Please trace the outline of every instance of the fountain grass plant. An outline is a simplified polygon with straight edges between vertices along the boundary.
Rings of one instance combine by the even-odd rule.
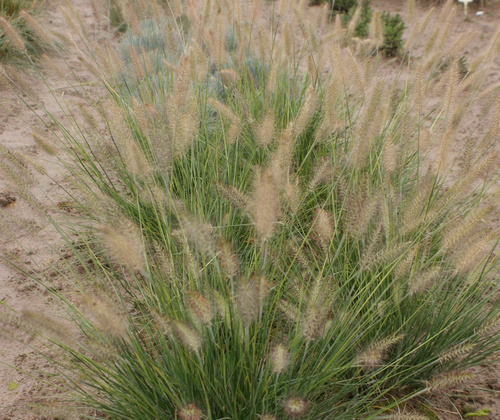
[[[38,56],[52,49],[54,45],[48,34],[46,33],[33,15],[41,7],[41,2],[34,0],[0,0],[0,61],[18,65],[30,63],[27,54],[33,58]]]
[[[440,77],[436,77],[446,25],[429,41],[426,55],[408,66],[405,81],[379,79],[377,52],[346,41],[346,28],[328,23],[328,9],[308,11],[295,0],[271,4],[194,0],[186,2],[167,2],[167,10],[151,5],[150,14],[134,20],[132,2],[124,14],[129,29],[118,47],[100,46],[81,55],[106,92],[104,100],[81,90],[82,106],[67,108],[68,122],[41,115],[59,141],[54,145],[37,135],[35,140],[49,152],[61,148],[60,161],[69,173],[72,215],[47,213],[72,255],[54,268],[71,291],[59,292],[48,277],[15,263],[54,296],[69,323],[62,325],[39,314],[10,312],[4,323],[9,330],[26,329],[38,337],[33,346],[53,365],[48,382],[62,393],[52,397],[51,408],[58,415],[121,419],[317,419],[390,418],[402,402],[423,393],[440,392],[471,379],[467,369],[495,358],[499,348],[498,256],[493,252],[500,235],[490,226],[496,199],[487,191],[497,177],[493,147],[499,136],[496,124],[478,144],[469,141],[460,173],[450,172],[449,152],[467,107],[475,100],[485,74],[477,66],[461,78],[458,59]],[[29,173],[18,157],[3,151],[2,169],[14,182]],[[500,41],[498,35],[482,59],[491,61]],[[442,102],[431,107],[427,99],[441,91]],[[263,10],[271,14],[269,27],[261,26]],[[36,204],[25,187],[23,196]],[[442,13],[450,14],[452,1]]]

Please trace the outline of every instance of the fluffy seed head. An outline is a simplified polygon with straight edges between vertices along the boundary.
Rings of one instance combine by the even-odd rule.
[[[296,214],[299,208],[300,204],[300,187],[297,181],[293,183],[287,183],[285,187],[286,200],[290,209],[292,214]]]
[[[21,313],[21,321],[26,324],[36,332],[46,334],[49,338],[53,338],[64,341],[71,339],[72,334],[67,326],[64,325],[54,318],[39,312],[37,312],[25,309]]]
[[[121,10],[125,19],[127,23],[135,34],[139,35],[141,30],[139,17],[134,7],[133,8],[133,4],[134,3],[126,1],[128,2],[124,2],[124,5]]]
[[[455,263],[455,268],[457,272],[466,273],[473,269],[477,267],[480,262],[488,255],[489,249],[492,241],[496,240],[498,237],[498,231],[494,231],[489,234],[484,236],[476,241],[470,244],[469,248],[460,253]]]
[[[240,117],[228,106],[212,98],[208,102],[218,113],[229,121],[229,128],[227,132],[226,138],[229,144],[233,144],[238,138],[241,133],[242,127],[242,123]]]
[[[215,290],[214,295],[214,296],[217,314],[223,319],[227,321],[228,321],[231,313],[230,306],[231,305],[226,298],[216,291]]]
[[[138,82],[145,77],[145,71],[143,63],[141,59],[143,57],[139,57],[139,55],[136,48],[132,45],[130,45],[128,49],[128,51],[130,59],[131,66],[133,70],[133,74],[134,74]]]
[[[273,173],[267,168],[258,179],[252,198],[252,203],[255,228],[261,239],[264,241],[270,238],[273,234],[274,230],[274,226],[278,218],[278,195],[276,189]]]
[[[396,146],[392,140],[388,139],[384,145],[383,158],[383,167],[386,174],[388,175],[392,174],[395,170],[397,166],[397,153]]]
[[[269,291],[269,284],[267,281],[265,276],[261,276],[259,277],[254,277],[253,280],[257,286],[258,288],[259,304],[262,306],[263,303],[266,298]]]
[[[115,104],[108,102],[110,110],[108,118],[111,123],[111,131],[117,148],[119,152],[115,158],[118,167],[126,169],[126,171],[140,178],[150,173],[152,169],[141,148],[135,139],[128,124],[128,117],[123,108]],[[87,116],[87,122],[96,129],[100,126],[94,122],[89,121],[94,118],[90,113],[86,112]]]
[[[22,38],[19,34],[17,30],[4,18],[0,16],[0,28],[4,33],[6,37],[11,44],[13,48],[19,52],[23,53],[27,52],[25,44]]]
[[[152,311],[151,314],[154,326],[159,333],[168,337],[172,337],[173,335],[172,321],[168,317],[161,313],[157,311]]]
[[[176,100],[174,95],[170,95],[166,102],[166,115],[169,126],[169,148],[172,148],[175,154],[180,155],[184,153],[198,133],[199,127],[199,121],[200,115],[198,111],[196,101],[192,94],[188,94],[188,98],[185,99],[185,105],[181,107],[176,105]]]
[[[175,321],[172,325],[175,332],[183,344],[191,350],[197,353],[201,349],[202,341],[198,335],[190,326],[183,322],[179,321]]]
[[[279,374],[283,372],[287,367],[289,363],[289,353],[286,348],[283,344],[278,344],[273,350],[271,354],[271,363],[273,372]]]
[[[197,321],[204,325],[210,325],[213,318],[213,314],[210,303],[206,298],[196,291],[188,291],[186,299],[191,312],[193,314]]]
[[[56,155],[56,150],[52,144],[44,137],[44,135],[39,132],[33,132],[32,135],[34,140],[37,144],[39,146],[46,152],[51,155]]]
[[[221,183],[217,183],[217,188],[220,194],[227,200],[236,208],[243,210],[248,211],[249,207],[249,198],[235,187],[229,186]]]
[[[278,65],[277,60],[273,60],[273,61],[270,68],[266,86],[266,92],[269,96],[270,95],[275,91],[276,87],[278,72]]]
[[[475,346],[471,344],[460,344],[462,345],[455,346],[448,350],[440,354],[439,358],[439,362],[443,364],[448,362],[452,360],[457,360],[468,354],[473,350]]]
[[[405,252],[406,248],[408,247],[408,243],[404,243],[400,244],[395,244],[374,254],[372,257],[368,256],[367,257],[363,256],[362,261],[360,261],[360,265],[363,270],[371,270],[376,267],[382,264],[393,261],[400,255]]]
[[[334,233],[334,220],[332,214],[325,210],[321,208],[316,208],[313,223],[313,228],[316,235],[317,236],[321,246],[326,246],[329,244],[332,237]]]
[[[351,235],[356,238],[360,238],[364,236],[367,231],[379,208],[379,199],[377,194],[375,194],[370,197],[365,193],[348,192],[347,200],[346,219],[346,228]]]
[[[406,278],[409,276],[413,266],[416,254],[416,249],[414,249],[409,251],[405,258],[399,262],[394,271],[394,274],[395,278],[400,279]]]
[[[225,22],[222,18],[221,13],[219,8],[217,15],[213,21],[213,29],[209,29],[205,34],[206,42],[212,58],[217,67],[221,67],[225,60],[226,56],[225,43],[225,39],[224,34],[226,33]],[[207,2],[208,6],[211,2]]]
[[[258,128],[257,135],[257,141],[263,146],[267,146],[272,142],[274,135],[275,116],[271,107],[267,111],[261,124]]]
[[[284,407],[285,411],[290,417],[295,418],[300,418],[304,416],[307,410],[307,405],[306,401],[298,397],[292,397],[287,399],[284,403]]]
[[[179,218],[182,227],[188,239],[194,242],[198,246],[199,250],[206,254],[211,256],[215,254],[215,246],[212,234],[212,229],[210,225],[202,222],[190,215],[182,213],[180,213]]]
[[[314,170],[314,175],[311,180],[309,184],[309,189],[313,190],[317,186],[322,183],[327,182],[331,180],[332,172],[332,167],[331,163],[328,159],[324,159]]]
[[[259,291],[259,285],[251,279],[245,279],[239,282],[237,293],[237,305],[244,324],[247,326],[258,318],[260,300]]]
[[[396,344],[404,338],[404,335],[395,335],[381,340],[375,343],[359,354],[357,359],[358,363],[369,369],[379,366],[383,363],[383,358],[385,354],[392,346]]]
[[[355,135],[359,140],[353,143],[351,153],[353,153],[354,164],[359,169],[364,167],[367,163],[374,140],[379,133],[383,119],[381,113],[384,102],[384,87],[383,82],[378,82],[373,88],[370,98],[362,109],[360,119],[356,124]]]
[[[96,319],[103,332],[112,336],[125,338],[127,335],[127,323],[122,311],[117,306],[113,301],[102,296],[98,297],[95,295],[88,295],[83,298],[83,302],[91,316]]]
[[[100,229],[104,245],[110,258],[119,264],[126,266],[134,271],[139,270],[144,266],[144,252],[141,234],[137,227],[131,221],[123,221],[119,227],[119,230],[109,226],[105,226]]]
[[[296,307],[292,304],[287,301],[283,300],[280,303],[280,308],[281,310],[291,323],[296,323],[298,318],[298,311]]]
[[[381,365],[383,361],[383,352],[379,349],[371,348],[364,351],[358,355],[357,362],[361,365],[367,368],[374,368]]]
[[[190,83],[191,67],[191,63],[188,56],[184,55],[179,65],[176,70],[176,78],[173,91],[176,107],[181,108],[186,105],[186,99],[188,96],[188,91]]]
[[[310,85],[307,91],[307,95],[304,103],[296,119],[293,124],[293,133],[296,137],[300,135],[304,130],[313,116],[315,112],[317,104],[318,99],[315,91],[313,87]]]
[[[221,70],[220,71],[220,75],[222,82],[225,87],[231,87],[238,81],[239,77],[238,73],[235,70],[231,69],[223,69]]]
[[[144,136],[151,137],[152,130],[151,127],[146,110],[144,102],[140,101],[135,98],[132,98],[132,110],[135,117],[135,120],[139,128]]]
[[[382,15],[380,12],[376,11],[369,25],[369,39],[373,41],[378,46],[383,45],[384,39],[384,27],[382,19]]]
[[[289,181],[290,175],[290,168],[293,160],[294,142],[292,135],[292,128],[287,128],[281,132],[276,150],[273,154],[272,161],[272,166],[276,184],[280,186],[286,185]]]
[[[450,372],[434,377],[430,382],[429,380],[426,384],[429,392],[437,392],[444,391],[448,389],[453,388],[466,382],[474,378],[473,374],[462,372]]]
[[[194,278],[198,277],[200,273],[200,267],[198,262],[193,254],[193,253],[184,234],[179,230],[172,231],[172,236],[179,241],[182,248],[182,252],[184,255],[189,272]]]
[[[201,410],[194,404],[188,404],[180,409],[178,413],[178,417],[182,420],[200,420],[203,418],[203,414]]]
[[[441,267],[434,267],[429,269],[415,275],[410,285],[409,290],[409,294],[412,296],[418,293],[427,289],[433,285],[435,281],[441,274]]]
[[[29,14],[23,10],[20,13],[20,18],[21,16],[28,26],[36,35],[41,42],[48,45],[52,43],[50,37],[41,25]]]
[[[192,40],[193,44],[190,48],[190,52],[191,68],[195,72],[197,81],[202,81],[206,77],[208,70],[207,58],[205,53],[203,49],[197,44],[195,40]]]
[[[238,272],[238,261],[236,257],[232,251],[231,245],[225,240],[222,237],[219,241],[219,246],[218,248],[219,252],[218,256],[219,256],[220,263],[227,277],[232,280],[237,276]]]
[[[308,342],[313,341],[322,335],[323,330],[325,325],[325,312],[323,307],[322,309],[319,305],[313,304],[308,306],[301,323],[302,331],[302,335],[304,339]]]

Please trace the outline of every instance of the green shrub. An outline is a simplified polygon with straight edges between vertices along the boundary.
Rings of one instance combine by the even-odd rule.
[[[123,15],[123,13],[118,0],[108,0],[107,4],[108,14],[108,19],[112,27],[115,28],[119,32],[125,32],[127,29]]]
[[[361,38],[367,38],[369,35],[369,25],[372,19],[373,15],[373,10],[370,4],[370,0],[363,0],[361,6],[361,10],[355,30],[353,36]],[[356,5],[349,9],[348,13],[342,15],[342,22],[346,27],[352,19],[355,13],[358,6]]]
[[[382,19],[384,27],[384,43],[381,48],[385,55],[393,57],[397,55],[401,50],[403,46],[403,33],[406,28],[403,18],[398,14],[391,16],[390,12],[384,11],[382,15]]]
[[[54,367],[45,381],[68,393],[52,397],[46,411],[59,405],[68,417],[69,398],[80,415],[92,408],[92,418],[135,419],[275,419],[372,418],[382,413],[388,416],[401,400],[460,384],[469,377],[466,368],[484,363],[500,349],[498,259],[488,241],[498,241],[498,232],[490,230],[495,200],[487,194],[494,176],[496,157],[486,137],[457,181],[447,178],[447,146],[460,115],[447,97],[423,118],[423,103],[433,68],[409,72],[404,93],[394,83],[376,78],[375,65],[334,44],[333,79],[298,74],[303,54],[287,48],[285,33],[281,61],[273,61],[262,34],[250,25],[234,30],[235,42],[226,43],[233,16],[212,16],[200,6],[142,24],[137,32],[126,34],[119,49],[100,50],[93,64],[108,97],[82,91],[82,116],[66,111],[69,122],[45,115],[65,152],[60,160],[70,174],[72,213],[59,220],[52,209],[47,213],[64,240],[68,255],[53,270],[64,282],[63,292],[53,284],[52,273],[21,266],[58,302],[72,328],[28,311],[3,317],[4,331],[22,327],[37,338],[32,343]],[[21,157],[3,152],[2,170],[10,180],[33,180]],[[454,93],[453,104],[471,101],[470,83],[463,85],[446,72],[447,90]],[[431,133],[439,148],[435,161],[420,147]],[[189,36],[175,25],[182,14],[190,17]],[[322,50],[307,45],[315,63]],[[23,195],[34,207],[37,200],[24,188]],[[292,6],[283,21],[298,16]],[[312,25],[304,15],[299,23]],[[469,75],[482,81],[482,73]]]
[[[330,4],[332,10],[338,12],[345,13],[349,12],[350,9],[357,6],[358,2],[357,0],[328,0]]]
[[[386,55],[392,57],[397,55],[401,50],[403,46],[402,36],[406,27],[402,17],[398,14],[392,17],[389,12],[384,11],[381,17],[383,29],[383,44],[379,46],[380,50]],[[370,23],[374,17],[374,13],[369,0],[364,0],[361,6],[361,10],[357,12],[357,6],[352,7],[347,14],[342,15],[341,21],[346,28],[354,17],[358,20],[354,32],[350,35],[352,36],[364,39],[369,37]],[[377,40],[372,41],[377,42]]]

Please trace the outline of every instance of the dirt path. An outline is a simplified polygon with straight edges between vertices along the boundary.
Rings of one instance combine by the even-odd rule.
[[[462,419],[464,413],[476,412],[482,409],[488,409],[492,411],[487,418],[500,420],[500,368],[499,364],[478,366],[471,371],[475,374],[475,379],[462,389],[450,392],[448,395],[432,396],[425,400],[415,409],[426,414],[431,418],[433,414],[438,416],[442,420],[455,420]],[[482,14],[475,14],[481,10],[479,0],[475,0],[470,6],[468,15],[464,16],[461,4],[450,30],[445,48],[457,40],[459,36],[470,30],[476,34],[471,41],[463,48],[461,52],[469,65],[482,53],[487,49],[496,32],[500,27],[500,2],[489,1]],[[485,99],[477,101],[468,111],[456,137],[451,147],[450,153],[455,158],[462,150],[467,140],[471,138],[477,143],[483,138],[493,122],[494,115],[485,118],[485,109],[494,106]],[[397,0],[371,0],[372,7],[379,10],[388,10],[402,15],[406,23],[410,20],[405,1]],[[482,86],[483,91],[500,85],[500,53],[494,59]],[[430,9],[428,4],[433,2],[416,1],[415,20],[423,19]],[[436,11],[422,38],[427,40],[438,26],[444,24],[437,19],[440,11]],[[385,71],[393,75],[399,71],[400,63],[395,61]],[[423,49],[423,42],[414,52],[417,57]],[[500,223],[500,214],[496,214],[495,223]],[[496,144],[496,148],[500,153],[500,144]],[[405,34],[406,38],[410,31],[406,30]]]
[[[474,37],[462,48],[461,53],[469,66],[482,53],[487,49],[496,32],[500,27],[500,3],[490,1],[484,10],[483,14],[477,15],[480,10],[478,0],[474,0],[469,7],[468,16],[463,15],[463,9],[460,5],[444,46],[446,48],[453,44],[460,36],[469,31],[474,33]],[[482,106],[486,103],[480,101],[477,106],[473,107],[468,113],[461,127],[458,140],[455,145],[456,149],[463,146],[462,142],[470,136],[481,138],[489,128],[489,121],[484,120]],[[388,10],[392,13],[398,13],[403,16],[406,23],[410,21],[405,1],[395,0],[372,0],[371,2],[374,8],[380,10]],[[500,84],[500,54],[493,61],[481,90],[485,90]],[[434,16],[424,33],[419,35],[423,40],[428,39],[438,26],[444,24],[437,19],[440,11],[436,10]],[[433,2],[416,1],[415,14],[415,20],[422,19],[428,12],[430,7],[424,5]],[[414,56],[418,57],[423,49],[423,43],[420,42],[414,52]],[[399,67],[399,63],[394,63],[387,71],[396,72]],[[405,36],[409,36],[409,30],[405,30]]]
[[[472,370],[476,377],[473,381],[463,388],[445,395],[428,397],[428,402],[424,398],[422,403],[414,408],[420,412],[424,412],[432,418],[433,414],[438,416],[442,420],[455,420],[462,419],[464,413],[476,412],[482,409],[489,409],[492,413],[486,418],[495,419],[500,419],[500,368],[499,364],[478,366]],[[451,27],[445,48],[457,40],[459,36],[468,31],[474,32],[475,36],[461,51],[469,65],[482,53],[487,49],[496,32],[500,26],[500,3],[490,1],[481,15],[475,14],[480,11],[479,2],[475,0],[469,8],[468,16],[464,16],[461,7],[457,12],[456,17]],[[478,100],[468,111],[451,148],[450,154],[457,156],[462,150],[467,140],[471,138],[476,142],[480,141],[491,126],[494,115],[484,118],[485,109],[493,105],[484,100]],[[405,2],[398,0],[371,0],[373,8],[380,10],[388,10],[402,15],[406,23],[410,20]],[[482,86],[482,91],[500,85],[500,54],[493,61]],[[436,10],[434,18],[421,36],[426,40],[442,23],[437,18],[440,12]],[[424,2],[416,1],[415,16],[416,20],[422,19],[428,12],[430,7]],[[399,71],[400,63],[396,61],[385,70],[390,77]],[[423,42],[414,52],[417,57],[423,48]],[[500,223],[500,214],[497,213],[495,223]],[[500,143],[495,146],[500,152]],[[409,36],[407,30],[404,36]]]
[[[40,110],[36,103],[26,98],[19,98],[12,92],[0,86],[0,145],[22,155],[25,159],[43,167],[46,173],[32,170],[37,183],[29,188],[41,203],[48,203],[49,198],[45,192],[49,192],[50,198],[56,202],[64,196],[60,186],[67,187],[56,159],[37,145],[32,135],[35,130],[43,135],[49,131],[33,112]],[[50,267],[58,257],[60,246],[56,233],[43,216],[14,192],[17,188],[0,176],[0,251],[29,266]],[[3,363],[15,367],[20,372],[0,364],[0,419],[19,420],[40,419],[44,416],[13,410],[31,402],[35,402],[50,391],[43,387],[40,382],[22,373],[23,370],[36,376],[36,370],[47,368],[39,363],[30,349],[0,335],[0,358]],[[0,302],[16,309],[45,313],[50,310],[47,293],[36,287],[28,277],[0,264]],[[30,77],[29,83],[41,103],[57,119],[64,121],[65,116],[58,103],[62,99],[75,106],[79,101],[67,81],[54,71],[47,69],[42,74],[52,92],[36,74]],[[50,0],[40,18],[46,29],[66,36],[71,35],[77,40],[77,36],[72,32],[59,7],[64,1]],[[65,48],[60,57],[54,57],[54,63],[69,76],[68,65],[84,80],[91,80],[90,74],[77,58],[75,48],[70,45]],[[96,26],[89,0],[72,0],[71,4],[80,15],[86,27],[91,31]],[[96,37],[109,36],[104,33],[90,32]],[[33,110],[26,107],[25,100]],[[7,196],[9,200],[1,200]]]
[[[60,246],[52,229],[38,213],[21,199],[4,206],[7,202],[1,194],[13,191],[13,187],[0,175],[0,251],[13,256],[28,264],[37,262],[48,267],[53,263]],[[28,159],[44,167],[48,174],[33,173],[39,183],[30,189],[42,202],[47,200],[43,191],[50,191],[50,195],[57,200],[59,183],[65,183],[54,158],[35,143],[31,133],[36,130],[43,132],[46,130],[33,112],[14,94],[0,87],[0,145],[22,154]],[[461,419],[457,412],[466,405],[476,409],[489,407],[493,412],[492,418],[500,418],[500,384],[498,380],[500,367],[477,368],[477,381],[463,393],[461,398],[445,397],[431,402],[438,407],[439,415],[444,419]],[[0,364],[0,419],[19,420],[39,419],[43,416],[13,411],[13,407],[21,407],[24,403],[35,401],[47,392],[38,381]],[[0,301],[14,308],[44,312],[49,310],[44,301],[48,297],[35,287],[28,278],[0,264]],[[463,54],[470,61],[486,47],[500,23],[500,4],[490,4],[482,16],[475,16],[476,9],[471,7],[469,18],[459,15],[451,29],[451,39],[455,38],[466,30],[478,31],[476,39],[467,46]],[[42,366],[36,366],[32,351],[0,336],[0,360],[19,369],[33,372]],[[456,152],[461,148],[466,138],[471,135],[481,137],[487,129],[488,122],[482,120],[482,107],[470,109],[454,148]],[[31,79],[31,86],[47,109],[58,119],[64,120],[65,116],[52,93],[36,76]],[[59,8],[59,0],[51,0],[44,17],[45,27],[53,31],[65,34],[71,32]],[[54,72],[47,69],[44,74],[48,84],[54,88],[58,98],[64,96],[69,103],[76,105],[78,101],[67,82]],[[77,53],[71,45],[63,54],[63,59],[56,60],[61,68],[67,68],[63,60],[70,64],[82,77],[92,79],[77,58]],[[72,0],[71,4],[80,14],[89,31],[93,31],[95,20],[89,0]],[[400,13],[407,19],[408,15],[402,0],[371,0],[375,8]],[[497,57],[485,83],[485,88],[500,82],[500,57]],[[417,6],[417,16],[423,16],[429,7]],[[22,228],[27,226],[35,235],[27,236]],[[397,71],[398,64],[386,67],[388,72]],[[110,36],[99,32],[98,37]],[[489,389],[489,391],[479,391],[475,388]],[[427,31],[431,32],[434,28],[430,26]]]

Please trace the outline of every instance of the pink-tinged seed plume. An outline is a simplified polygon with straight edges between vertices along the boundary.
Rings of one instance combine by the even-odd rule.
[[[304,416],[307,410],[307,405],[306,401],[300,398],[296,397],[290,397],[283,403],[285,412],[291,417],[294,418],[300,418]]]
[[[198,322],[204,325],[210,325],[212,321],[213,317],[213,312],[210,303],[206,298],[196,291],[188,291],[186,299],[191,312]]]
[[[179,419],[184,420],[200,420],[203,418],[203,414],[201,410],[194,404],[188,404],[180,409],[178,413],[178,415]]]

